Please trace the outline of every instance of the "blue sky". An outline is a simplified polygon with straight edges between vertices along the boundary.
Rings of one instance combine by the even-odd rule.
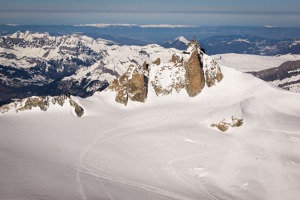
[[[218,0],[133,0],[0,0],[0,24],[73,24],[96,23],[124,23],[147,24],[159,24],[163,23],[172,24],[201,25],[233,25],[237,26],[242,25],[258,26],[262,25],[285,26],[300,26],[300,0],[294,0]]]

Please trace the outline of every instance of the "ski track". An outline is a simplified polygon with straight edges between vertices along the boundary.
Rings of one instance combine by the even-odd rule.
[[[107,131],[102,134],[101,134],[90,144],[86,147],[84,149],[81,153],[80,151],[79,162],[79,163],[77,166],[77,175],[76,173],[77,178],[78,179],[76,179],[79,185],[79,192],[83,200],[88,200],[85,193],[81,180],[80,176],[80,172],[82,172],[81,168],[85,168],[87,170],[91,173],[92,171],[85,167],[83,159],[84,155],[91,150],[94,145],[102,139],[104,135],[114,130],[115,129],[110,129],[112,130]],[[113,200],[108,191],[106,187],[102,181],[100,179],[100,181],[104,187],[105,191],[106,189],[107,196],[108,196],[110,200]],[[99,130],[98,126],[96,124],[96,130]]]
[[[164,190],[160,188],[145,184],[137,183],[132,181],[124,180],[122,178],[105,175],[96,174],[89,169],[83,166],[87,171],[87,172],[81,171],[84,172],[86,174],[96,177],[96,178],[114,182],[126,185],[138,190],[141,191],[147,192],[153,195],[163,198],[167,198],[177,200],[195,200],[197,199],[191,198],[189,198],[185,196],[180,195],[176,193],[165,190]]]
[[[224,151],[227,148],[221,148],[223,149],[215,150],[198,154],[190,155],[191,156],[186,156],[179,158],[178,158],[168,161],[165,168],[171,171],[175,178],[176,176],[178,180],[182,182],[186,185],[187,185],[185,181],[180,178],[177,173],[175,169],[174,168],[174,163],[179,162],[183,160],[190,159],[190,158],[194,158],[207,155],[216,153]],[[206,193],[210,198],[211,199],[217,199],[214,195],[209,192],[202,187],[201,186],[202,191]]]
[[[156,196],[160,198],[178,200],[198,200],[196,199],[187,197],[176,193],[143,183],[138,183],[133,181],[125,180],[121,177],[118,177],[110,175],[105,171],[85,162],[84,157],[89,151],[93,149],[94,145],[98,143],[102,143],[109,140],[126,135],[133,133],[131,132],[127,132],[119,134],[103,139],[105,135],[111,132],[119,129],[123,129],[123,127],[117,128],[108,130],[101,134],[80,152],[79,161],[77,168],[77,180],[79,187],[79,192],[83,200],[88,200],[87,196],[86,194],[81,180],[80,175],[84,174],[92,176],[96,178],[103,186],[106,192],[107,196],[110,200],[114,200],[103,182],[103,180],[114,182],[126,185],[133,188],[143,192],[146,192],[152,195]],[[223,149],[218,150],[187,156],[171,160],[167,162],[166,166],[170,168],[174,173],[175,176],[182,182],[176,171],[173,166],[173,163],[183,160],[187,159],[206,155],[219,152],[225,150]],[[214,196],[206,191],[206,195],[211,199],[218,199]],[[92,168],[99,170],[103,172],[100,174],[93,171]],[[99,130],[98,126],[96,124],[97,130]],[[142,166],[139,166],[138,170]]]

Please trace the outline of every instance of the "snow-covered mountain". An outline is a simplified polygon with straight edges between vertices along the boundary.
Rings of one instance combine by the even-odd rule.
[[[101,89],[110,80],[115,78],[118,72],[107,68],[103,63],[105,59],[108,46],[114,45],[113,42],[99,39],[95,40],[86,36],[74,35],[68,35],[57,37],[53,37],[46,33],[32,33],[28,32],[17,32],[13,34],[2,37],[0,44],[0,53],[1,77],[0,75],[2,93],[1,94],[1,102],[8,101],[13,98],[26,96],[29,91],[31,95],[38,94],[36,95],[50,94],[49,87],[56,88],[65,77],[72,75],[81,69],[92,66],[95,71],[101,72],[101,76],[96,80],[92,80],[87,76],[84,83],[78,82],[63,82],[64,85],[58,89],[53,90],[52,94],[62,94],[69,90],[68,85],[79,85],[81,90],[75,89],[69,92],[83,96],[88,93],[89,88]]]
[[[300,145],[300,94],[278,89],[248,73],[244,73],[224,66],[219,66],[224,78],[213,87],[204,87],[198,95],[191,97],[188,90],[182,90],[165,95],[158,95],[153,87],[148,87],[147,100],[144,104],[129,100],[126,107],[115,102],[116,93],[110,89],[87,98],[76,98],[75,100],[84,110],[83,118],[76,118],[67,103],[62,106],[49,106],[48,111],[44,112],[35,110],[24,112],[0,114],[0,161],[0,199],[63,199],[84,200],[103,199],[126,200],[158,200],[167,199],[172,200],[227,199],[267,199],[278,200],[283,199],[296,200],[300,195],[299,185]],[[169,70],[167,65],[157,76],[157,80],[164,86],[163,77],[167,78],[166,86],[170,86]],[[155,64],[159,69],[164,66]],[[193,54],[185,54],[189,58]],[[180,74],[180,70],[173,72]]]
[[[142,65],[145,61],[150,63],[159,58],[166,63],[164,55],[170,55],[180,51],[173,49],[174,50],[166,49],[158,45],[136,46],[120,46],[111,41],[99,39],[95,40],[86,36],[79,35],[51,36],[46,33],[16,32],[16,33],[2,37],[0,43],[0,73],[1,103],[8,102],[14,98],[22,98],[34,95],[60,95],[69,92],[72,94],[85,97],[91,95],[96,91],[100,91],[106,88],[110,82],[124,73],[131,64],[136,65]]]
[[[234,53],[243,54],[263,55],[270,56],[290,54],[300,54],[300,44],[299,39],[282,39],[278,40],[274,39],[268,39],[251,35],[231,35],[229,36],[213,36],[202,40],[202,43],[205,48],[207,53],[211,55],[216,54]]]
[[[142,68],[148,67],[143,76],[148,79],[152,86],[159,90],[163,90],[162,93],[171,93],[173,87],[179,92],[179,86],[184,89],[188,84],[189,78],[185,78],[188,74],[188,67],[184,63],[191,63],[188,65],[196,65],[195,69],[199,71],[199,77],[202,77],[201,88],[205,85],[212,86],[215,79],[221,80],[221,73],[217,64],[207,56],[204,56],[199,44],[197,42],[198,47],[184,52],[176,49],[167,49],[155,44],[151,44],[144,46],[121,46],[111,41],[99,39],[95,40],[86,36],[79,35],[51,36],[47,33],[34,33],[28,32],[17,32],[13,34],[2,37],[0,52],[0,73],[1,87],[0,99],[1,103],[10,102],[16,98],[20,99],[32,96],[37,96],[60,95],[68,93],[83,97],[91,96],[95,91],[101,91],[108,87],[112,81],[120,77],[122,78],[125,72],[131,73]],[[161,82],[158,80],[167,75],[173,80],[168,80],[174,85],[168,85],[165,80]],[[186,47],[191,43],[184,38],[179,36],[176,41],[184,42]]]
[[[116,72],[114,82],[110,79],[106,86],[110,85],[108,89],[116,92],[116,101],[127,106],[128,100],[142,102],[146,101],[148,92],[151,88],[155,90],[157,96],[166,95],[185,89],[190,96],[193,97],[199,94],[205,86],[212,87],[222,80],[223,75],[218,64],[210,57],[204,54],[201,50],[200,44],[194,39],[188,43],[188,47],[186,51],[181,51],[169,49],[165,49],[157,45],[149,45],[144,47],[130,46],[122,46],[112,45],[112,49],[106,48],[106,46],[102,46],[101,49],[105,49],[106,54],[101,61],[111,75],[112,71],[121,73],[125,71],[121,76]],[[73,84],[85,82],[85,83],[91,80],[96,82],[107,76],[103,70],[99,71],[98,62],[92,66],[80,69],[73,75],[61,79],[55,90],[63,90],[66,88],[70,91],[78,89],[79,91],[82,84],[78,86]],[[10,103],[14,106],[4,106],[0,107],[0,111],[6,112],[11,108],[19,111],[22,106],[18,106],[14,103]],[[43,97],[37,101],[34,107],[38,106],[43,110],[45,104],[50,104],[44,100],[50,97]],[[99,88],[99,83],[93,87],[89,87],[87,91],[92,94]],[[25,103],[25,108],[27,102],[31,103],[31,98],[20,100]],[[40,101],[42,106],[38,105]],[[119,66],[123,68],[116,68]]]
[[[185,50],[188,46],[189,42],[185,37],[181,36],[173,40],[169,41],[163,45],[166,48],[175,48],[181,50]]]
[[[264,70],[256,72],[252,72],[252,74],[264,80],[272,83],[276,85],[281,88],[296,92],[300,92],[300,60],[296,61],[289,61],[282,64],[278,67]]]

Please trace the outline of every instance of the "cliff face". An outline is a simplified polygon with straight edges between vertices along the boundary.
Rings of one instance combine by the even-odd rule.
[[[131,101],[144,102],[145,102],[146,98],[147,98],[148,82],[147,77],[142,73],[140,73],[136,68],[133,72],[133,73],[128,85],[128,90],[129,98]]]
[[[116,102],[126,105],[127,105],[129,99],[132,101],[141,102],[145,102],[146,98],[147,98],[148,84],[148,79],[147,75],[148,73],[146,65],[142,66],[138,66],[130,65],[127,71],[127,72],[117,79],[113,81],[109,88],[110,89],[114,91],[116,91],[116,99],[115,97]]]
[[[113,85],[115,82],[116,86],[115,90],[117,93],[116,98],[116,102],[126,105],[127,105],[128,99],[128,78],[127,74],[125,74],[120,77],[120,78],[113,82]]]
[[[203,70],[203,65],[202,67],[201,61],[200,52],[198,48],[200,48],[199,44],[195,41],[191,41],[188,48],[188,53],[190,53],[190,57],[184,65],[186,72],[186,90],[189,96],[193,97],[199,94],[204,87],[205,86],[205,82]]]
[[[129,100],[137,102],[146,102],[149,87],[152,87],[157,96],[161,96],[170,94],[174,91],[179,92],[184,88],[190,97],[194,97],[198,95],[206,85],[211,87],[222,80],[223,75],[218,64],[208,56],[204,55],[197,40],[192,40],[189,44],[187,50],[181,53],[172,54],[168,59],[163,62],[161,58],[157,58],[148,64],[145,62],[142,64],[130,65],[127,71],[117,79],[113,81],[109,88],[111,90],[116,92],[116,102],[127,105],[128,101]]]

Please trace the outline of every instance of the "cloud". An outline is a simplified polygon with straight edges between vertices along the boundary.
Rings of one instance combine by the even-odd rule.
[[[197,27],[199,26],[191,25],[181,25],[163,24],[149,24],[145,25],[129,24],[82,24],[78,25],[74,25],[74,26],[78,26],[95,27],[101,28],[114,27],[133,27],[150,28],[188,28]]]

